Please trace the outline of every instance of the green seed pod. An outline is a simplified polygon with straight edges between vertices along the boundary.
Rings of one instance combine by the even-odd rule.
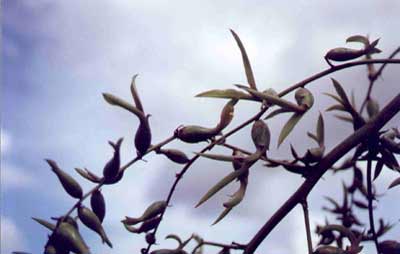
[[[175,133],[176,137],[182,141],[189,143],[195,143],[203,141],[206,141],[211,138],[218,134],[219,133],[215,129],[207,128],[199,126],[189,125],[178,129]]]
[[[400,243],[396,241],[392,240],[385,240],[387,241],[380,242],[378,246],[379,247],[379,251],[383,254],[400,254]]]
[[[367,110],[367,112],[370,118],[371,118],[378,114],[379,112],[379,105],[377,101],[372,99],[369,99],[367,102],[366,106]]]
[[[142,156],[146,153],[149,148],[151,144],[151,131],[148,119],[151,115],[147,115],[144,119],[140,119],[140,123],[136,133],[135,136],[135,146],[137,150],[137,155],[141,157]]]
[[[130,232],[139,234],[142,233],[147,232],[157,227],[161,220],[161,216],[157,216],[159,217],[154,217],[144,221],[140,226],[139,228],[136,228],[125,223],[124,224],[125,228]]]
[[[108,184],[114,181],[115,179],[118,175],[120,167],[120,147],[122,143],[123,139],[121,138],[114,144],[113,142],[109,141],[109,143],[112,147],[114,149],[114,153],[112,158],[108,161],[103,170],[103,174],[105,183]]]
[[[105,200],[100,190],[95,190],[91,195],[90,203],[93,211],[99,219],[102,223],[103,222],[105,215],[106,211]]]
[[[300,88],[296,90],[295,95],[295,99],[300,106],[306,106],[307,109],[311,108],[313,106],[314,100],[312,93],[307,89],[305,88]]]
[[[346,252],[342,249],[332,246],[320,246],[322,247],[318,247],[313,253],[314,254],[345,254]]]
[[[172,161],[177,163],[180,164],[186,164],[188,161],[189,163],[189,159],[186,155],[186,154],[179,150],[175,149],[158,149],[156,152],[156,153],[163,154]]]
[[[162,213],[166,209],[167,205],[166,201],[156,201],[149,206],[140,217],[136,218],[128,217],[126,215],[126,219],[122,220],[123,223],[129,225],[134,225],[140,222],[147,220],[156,216]]]
[[[325,56],[325,58],[330,60],[337,61],[346,61],[354,59],[359,57],[365,54],[365,50],[357,50],[348,48],[338,47],[340,48],[335,48],[330,50]]]
[[[239,101],[236,99],[232,99],[225,105],[221,113],[220,120],[216,128],[218,131],[218,132],[222,130],[228,126],[231,122],[233,118],[234,114],[234,105]]]
[[[89,209],[81,205],[78,209],[78,216],[82,223],[89,228],[99,234],[102,239],[102,243],[107,243],[108,246],[112,248],[112,244],[108,238],[101,224],[101,222],[94,212],[93,212]]]
[[[267,125],[264,121],[260,120],[256,120],[258,121],[255,121],[252,127],[251,134],[252,139],[254,144],[259,151],[265,151],[269,149],[270,140],[271,138],[270,131]]]
[[[90,254],[88,247],[84,241],[78,230],[73,226],[70,224],[65,222],[61,222],[58,228],[54,233],[55,238],[59,241],[61,245],[65,246],[69,246],[68,247],[69,250],[78,254]]]
[[[83,193],[82,189],[78,182],[75,180],[68,174],[59,168],[56,162],[52,160],[48,159],[46,159],[47,162],[50,166],[52,170],[57,176],[61,183],[65,191],[71,196],[75,198],[79,199],[82,197]]]

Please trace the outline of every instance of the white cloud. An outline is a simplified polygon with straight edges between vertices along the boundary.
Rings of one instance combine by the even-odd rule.
[[[13,251],[24,251],[26,247],[26,242],[23,236],[23,234],[21,230],[17,226],[14,221],[9,218],[2,215],[1,218],[1,253],[10,253]]]
[[[26,189],[32,187],[32,185],[36,182],[30,172],[25,169],[23,169],[13,164],[6,161],[2,161],[1,170],[1,187],[2,191],[5,191],[15,189]]]
[[[3,128],[1,128],[0,133],[0,148],[1,154],[2,156],[8,152],[10,148],[11,142],[11,138],[8,132]]]

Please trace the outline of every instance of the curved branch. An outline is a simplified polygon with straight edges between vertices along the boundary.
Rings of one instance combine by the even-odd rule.
[[[377,132],[393,117],[400,111],[400,94],[396,94],[398,95],[376,116],[369,122],[352,134],[325,156],[312,170],[313,171],[305,181],[297,190],[275,213],[263,226],[250,241],[245,249],[244,254],[249,254],[254,252],[261,243],[282,219],[298,204],[308,195],[315,185],[327,170],[338,160],[358,144],[373,134]]]

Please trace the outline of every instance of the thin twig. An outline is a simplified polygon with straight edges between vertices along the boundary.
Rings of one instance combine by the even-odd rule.
[[[374,221],[373,204],[372,185],[372,179],[371,175],[372,167],[372,160],[371,155],[368,155],[367,168],[367,183],[368,203],[368,211],[370,227],[370,231],[372,234],[372,238],[374,242],[376,247],[377,253],[379,253],[378,241],[376,233]]]
[[[304,198],[301,203],[301,204],[303,210],[305,225],[307,237],[308,250],[308,254],[312,254],[313,252],[312,240],[311,235],[310,225],[309,218],[309,214],[308,207],[307,198]]]
[[[370,98],[372,91],[373,85],[374,87],[375,82],[382,73],[387,64],[388,63],[383,63],[378,70],[378,71],[371,76],[369,76],[369,80],[370,80],[367,92],[364,100],[363,101],[362,105],[361,105],[359,113],[362,114],[367,102]],[[387,58],[389,59],[393,59],[400,51],[400,47],[399,47],[394,51],[393,51],[391,55]]]

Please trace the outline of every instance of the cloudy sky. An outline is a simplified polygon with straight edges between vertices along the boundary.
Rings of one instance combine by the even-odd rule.
[[[31,216],[45,218],[63,214],[74,202],[67,196],[43,159],[51,158],[72,175],[74,167],[87,167],[99,173],[113,152],[106,142],[123,136],[122,158],[125,163],[135,155],[133,139],[138,120],[130,114],[106,104],[101,97],[101,92],[109,92],[130,100],[129,86],[132,75],[140,73],[137,83],[146,111],[153,115],[150,119],[155,143],[170,136],[175,128],[181,124],[215,125],[224,101],[194,98],[195,94],[206,90],[231,88],[233,83],[246,83],[238,48],[228,30],[233,28],[242,38],[252,63],[258,85],[261,89],[272,88],[279,91],[327,67],[322,57],[328,49],[343,45],[349,35],[362,34],[381,39],[382,56],[386,56],[400,44],[399,1],[241,1],[97,1],[3,0],[2,5],[2,60],[1,135],[1,253],[19,250],[41,253],[48,232],[31,220]],[[233,240],[244,244],[303,181],[299,178],[277,169],[267,169],[258,164],[250,174],[250,184],[246,198],[224,221],[213,227],[209,226],[222,210],[222,204],[237,186],[231,186],[200,208],[193,208],[198,199],[220,178],[230,172],[230,166],[223,163],[212,163],[202,158],[191,168],[178,189],[159,231],[158,240],[163,247],[174,246],[174,242],[162,240],[170,232],[186,237],[195,232],[208,239],[227,243]],[[101,244],[98,236],[82,227],[83,233],[94,253],[117,253],[136,252],[145,245],[143,237],[127,233],[119,222],[125,215],[137,216],[154,200],[164,199],[179,167],[160,156],[148,155],[145,162],[139,162],[130,168],[122,181],[116,185],[103,188],[107,204],[105,227],[115,247],[111,250]],[[307,253],[301,208],[297,208],[285,219],[259,248],[259,253]],[[317,96],[314,107],[290,136],[291,142],[303,152],[310,143],[304,132],[314,129],[318,110],[322,111],[331,101],[320,94],[332,90],[329,79],[325,78],[310,84],[310,90]],[[310,195],[311,220],[313,225],[324,220],[325,215],[321,210],[323,195],[340,196],[340,182],[344,176],[327,174]],[[400,194],[399,188],[386,192],[387,183],[395,176],[389,172],[378,181],[380,191],[386,193],[376,214],[398,224],[399,205],[393,206]],[[363,98],[367,85],[365,66],[333,74],[349,91],[354,89],[358,102]],[[398,93],[398,66],[389,66],[373,93],[382,105]],[[350,127],[332,120],[332,115],[324,114],[327,124],[328,150],[351,133]],[[273,135],[271,156],[287,156],[289,141],[276,150],[277,136],[285,118],[281,116],[269,123]],[[244,102],[239,104],[232,126],[238,125],[259,109],[258,105]],[[230,143],[253,149],[249,138],[249,127],[230,139]],[[200,149],[201,145],[187,145],[175,142],[167,147],[181,149],[190,154]],[[399,240],[400,225],[386,237]],[[87,191],[92,185],[79,178],[78,180]],[[398,115],[390,124],[397,126],[400,120]],[[361,217],[367,222],[367,213],[360,213]],[[216,253],[218,249],[209,249],[209,253]],[[221,153],[230,151],[218,149]]]

